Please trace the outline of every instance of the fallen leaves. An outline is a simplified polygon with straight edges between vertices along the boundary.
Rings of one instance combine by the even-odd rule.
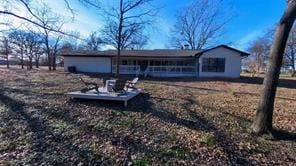
[[[0,77],[0,164],[38,164],[51,165],[58,164],[81,165],[93,165],[97,164],[116,165],[148,165],[175,164],[186,165],[202,164],[211,165],[252,164],[282,164],[287,165],[295,163],[296,147],[293,141],[274,140],[267,138],[257,138],[251,135],[249,130],[258,101],[260,85],[240,80],[234,82],[222,80],[198,80],[194,79],[158,80],[141,80],[137,86],[144,90],[144,94],[130,101],[130,105],[127,109],[122,107],[121,103],[100,101],[71,100],[62,94],[72,90],[81,89],[83,85],[76,79],[77,75],[60,72],[49,72],[44,70],[32,71],[13,69],[0,69],[0,73],[6,77]],[[291,132],[295,132],[295,115],[296,102],[291,100],[296,94],[295,88],[279,88],[274,121],[276,127]],[[87,79],[100,82],[99,75],[84,75]]]

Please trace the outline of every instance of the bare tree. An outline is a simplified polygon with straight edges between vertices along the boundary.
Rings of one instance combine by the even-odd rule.
[[[117,50],[117,56],[116,60],[117,64],[116,71],[116,76],[119,76],[119,69],[121,50],[128,48],[130,48],[136,44],[143,35],[143,31],[145,27],[148,24],[152,22],[151,16],[154,16],[157,9],[151,5],[152,0],[118,0],[119,4],[119,7],[114,7],[109,10],[105,10],[108,16],[107,23],[102,32],[104,36],[104,41],[108,44],[114,46]]]
[[[171,45],[174,47],[179,48],[186,44],[190,46],[191,49],[201,49],[209,46],[214,43],[221,37],[223,33],[223,29],[227,23],[231,20],[232,16],[232,11],[231,7],[228,8],[223,5],[223,1],[219,0],[194,0],[193,2],[186,6],[182,9],[180,11],[177,15],[177,19],[175,24],[171,31],[173,37],[170,40]]]
[[[56,36],[58,37],[54,38],[53,37],[52,44],[50,44],[52,59],[52,64],[53,70],[56,70],[56,64],[59,48],[60,50],[60,43],[62,36]]]
[[[0,11],[0,15],[9,16],[26,22],[38,27],[40,27],[44,29],[65,35],[70,35],[66,33],[55,28],[50,25],[45,25],[39,22],[41,21],[39,17],[34,9],[38,9],[40,7],[38,6],[33,6],[31,2],[31,0],[2,0],[0,6],[1,6]],[[95,3],[93,3],[97,0],[78,0],[79,2],[83,2],[83,3],[95,6]],[[68,0],[64,0],[65,4],[66,7],[70,10],[74,18],[74,10],[72,9]],[[19,9],[16,7],[20,6],[25,9],[25,12],[27,12],[27,15],[22,15],[18,14]]]
[[[3,4],[0,4],[7,8],[0,9],[0,15],[8,16],[16,18],[31,24],[41,29],[44,35],[44,42],[47,55],[48,55],[49,69],[50,71],[51,69],[55,70],[55,65],[57,49],[60,40],[62,35],[70,36],[72,37],[76,37],[61,30],[63,24],[60,18],[56,15],[46,6],[45,2],[41,1],[34,6],[31,0],[3,0]],[[99,8],[98,0],[76,0],[86,5]],[[72,14],[74,19],[74,9],[72,9],[71,4],[68,0],[64,0],[65,5],[69,10]],[[25,9],[26,15],[19,15],[17,11],[19,5],[23,9]],[[54,32],[57,37],[52,38],[51,36]]]
[[[77,38],[69,37],[66,36],[61,42],[60,46],[59,47],[59,51],[58,51],[59,53],[63,52],[63,53],[75,51],[85,51],[83,50],[88,49],[85,43],[87,41],[85,40],[80,40],[80,33],[77,31],[73,31],[75,32],[69,32],[73,35],[78,37]]]
[[[23,35],[25,36],[24,49],[24,55],[25,53],[28,64],[27,62],[28,71],[29,70],[33,68],[33,59],[35,58],[36,54],[41,54],[42,50],[42,39],[39,34],[38,34],[34,32],[27,32]]]
[[[248,49],[251,54],[248,58],[250,62],[250,67],[254,67],[255,73],[259,73],[263,71],[265,72],[266,70],[267,62],[269,54],[270,46],[271,48],[271,43],[268,38],[262,37],[260,37],[253,41]]]
[[[33,57],[34,56],[35,67],[38,68],[39,68],[40,60],[41,56],[44,55],[44,49],[42,45],[43,41],[43,39],[41,35],[37,33],[33,33],[34,36],[35,34],[34,39],[36,42],[33,48],[34,48],[33,53],[34,53]]]
[[[6,61],[6,65],[8,69],[9,67],[9,55],[12,53],[11,48],[9,44],[9,40],[5,37],[3,37],[2,44],[0,52],[0,54],[2,54]]]
[[[255,73],[258,73],[259,69],[266,71],[265,69],[267,69],[268,59],[270,48],[272,44],[272,40],[274,36],[275,30],[275,26],[274,28],[268,29],[264,35],[256,39],[251,43],[249,48],[249,52],[251,52],[251,56],[249,56],[248,60],[248,64],[254,67],[255,64]],[[296,30],[295,26],[294,26],[291,31],[288,39],[283,59],[281,69],[285,71],[291,69],[291,76],[293,76],[295,72],[295,65],[296,39]],[[262,65],[260,65],[260,62],[263,62]]]
[[[242,63],[243,65],[247,70],[249,72],[253,75],[251,76],[254,77],[256,75],[257,71],[257,65],[256,61],[252,58],[248,57],[249,58],[243,59]]]
[[[290,33],[287,43],[285,51],[285,58],[288,66],[291,67],[291,76],[295,76],[296,65],[295,62],[296,54],[295,56],[296,52],[296,26],[293,26],[293,27]]]
[[[102,43],[103,45],[103,40],[101,38],[98,34],[97,32],[92,32],[86,40],[86,48],[89,50],[97,51],[100,50]]]
[[[268,67],[268,71],[265,77],[264,82],[264,86],[260,101],[257,110],[255,119],[253,123],[252,128],[255,133],[267,133],[272,131],[273,125],[272,121],[273,119],[273,111],[274,103],[279,76],[282,62],[286,45],[289,35],[289,33],[292,27],[296,17],[296,0],[287,0],[287,6],[283,15],[278,23],[270,53],[270,62]]]
[[[128,48],[133,49],[143,49],[146,44],[147,46],[148,41],[148,37],[146,35],[142,34],[138,35],[133,37],[135,38],[133,38],[131,43],[129,44]]]
[[[19,54],[19,58],[21,62],[21,67],[23,70],[24,66],[24,53],[25,37],[25,33],[27,33],[23,30],[15,30],[11,31],[8,35],[10,41],[13,45],[13,47],[17,54]]]
[[[42,7],[41,9],[39,4],[35,5],[29,0],[2,0],[0,6],[0,15],[7,16],[7,19],[14,18],[18,19],[26,23],[30,23],[30,24],[43,30],[47,39],[45,39],[47,54],[49,55],[48,59],[49,63],[49,68],[55,70],[56,63],[56,57],[59,43],[61,39],[61,36],[78,37],[68,33],[64,32],[61,28],[61,24],[58,25],[53,23],[52,17],[51,20],[45,19],[39,16],[44,16],[43,14],[40,15],[40,11],[44,10],[44,6],[46,6],[44,1],[36,1],[43,3]],[[87,6],[93,7],[100,10],[100,0],[76,0],[79,2]],[[74,20],[75,13],[73,9],[69,0],[63,0],[65,7],[70,11],[72,15]],[[52,38],[49,37],[49,32],[59,34],[58,37]],[[19,6],[23,10],[24,8],[25,15],[19,15]],[[4,22],[1,19],[0,25],[11,25],[7,22]],[[50,13],[45,13],[51,16],[53,15]],[[19,27],[15,28],[18,29]]]
[[[12,30],[8,35],[10,41],[13,45],[13,50],[19,55],[17,55],[21,61],[22,70],[24,67],[24,54],[26,53],[27,59],[29,55],[30,56],[31,56],[30,52],[32,52],[32,60],[33,58],[37,69],[39,66],[40,56],[43,55],[43,49],[42,44],[43,40],[40,34],[33,32],[22,30]],[[25,50],[28,48],[24,48],[28,46],[31,48],[31,51]]]
[[[56,59],[58,48],[62,35],[60,34],[54,33],[56,32],[45,27],[53,27],[55,30],[62,31],[62,27],[64,23],[60,16],[52,12],[52,11],[46,4],[42,4],[42,7],[41,7],[35,12],[39,19],[40,24],[43,25],[40,29],[40,34],[41,32],[43,37],[44,51],[48,59],[48,66],[49,70],[56,70]],[[53,35],[57,37],[52,37]]]

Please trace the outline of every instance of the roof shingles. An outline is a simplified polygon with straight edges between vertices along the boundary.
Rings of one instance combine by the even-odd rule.
[[[121,56],[126,57],[171,57],[192,57],[196,55],[202,51],[194,50],[183,50],[163,49],[156,49],[154,50],[122,50],[121,52]],[[108,56],[112,57],[117,55],[117,54],[116,50],[108,50],[106,51],[80,51],[64,53],[63,52],[62,56],[92,56],[97,57],[104,56]]]
[[[245,52],[239,50],[228,46],[226,45],[220,45],[209,49],[201,50],[195,50],[165,49],[144,50],[122,50],[121,52],[121,56],[124,57],[154,57],[152,58],[159,57],[173,57],[171,58],[178,57],[193,57],[198,55],[202,55],[205,52],[215,49],[219,47],[223,47],[231,50],[240,53],[241,56],[248,56],[249,54]],[[108,50],[106,51],[79,51],[63,53],[60,55],[65,56],[70,56],[89,57],[114,57],[118,54],[116,50]]]

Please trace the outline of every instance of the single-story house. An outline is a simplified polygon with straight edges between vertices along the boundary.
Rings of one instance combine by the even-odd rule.
[[[173,49],[138,50],[121,50],[120,67],[120,74],[126,74],[139,75],[157,77],[182,77],[186,76],[195,77],[239,77],[241,72],[242,59],[250,54],[243,51],[224,45],[220,45],[212,48],[203,50]],[[63,53],[64,61],[64,70],[68,72],[68,67],[75,66],[77,71],[83,72],[106,73],[116,73],[116,50],[108,50],[106,51],[95,51],[71,52]]]

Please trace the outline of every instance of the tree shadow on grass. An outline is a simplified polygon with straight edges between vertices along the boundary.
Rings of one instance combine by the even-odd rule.
[[[26,105],[24,102],[18,101],[8,96],[4,95],[2,91],[0,91],[0,100],[8,109],[9,113],[15,115],[12,117],[17,117],[18,120],[25,120],[27,123],[31,131],[34,133],[33,138],[34,141],[33,146],[34,151],[35,151],[38,153],[42,153],[47,149],[45,148],[46,144],[45,141],[43,139],[45,136],[44,132],[44,128],[41,121],[37,118],[31,117],[24,109],[24,108]]]
[[[27,96],[38,96],[35,92],[28,90],[24,90],[5,87],[0,91],[0,98],[4,105],[7,107],[10,114],[15,114],[19,120],[24,120],[27,124],[33,134],[32,151],[37,154],[30,161],[30,163],[37,163],[41,164],[43,162],[54,164],[56,161],[49,161],[48,156],[55,152],[66,149],[77,155],[75,161],[90,165],[97,164],[112,164],[115,160],[107,156],[98,155],[94,151],[87,148],[82,148],[78,145],[74,145],[68,136],[55,132],[53,128],[46,125],[42,119],[49,120],[47,117],[51,117],[51,120],[60,120],[74,126],[84,133],[98,136],[111,141],[114,146],[124,146],[129,152],[125,162],[123,163],[126,165],[132,160],[130,155],[134,152],[148,152],[152,154],[152,151],[139,141],[127,136],[119,136],[113,135],[113,131],[110,130],[102,132],[94,129],[94,125],[84,121],[80,121],[77,116],[73,115],[72,109],[68,109],[67,107],[56,107],[55,105],[45,108],[44,105],[33,105],[16,100],[4,94],[4,92],[15,94],[21,94]],[[78,102],[83,105],[88,106],[90,105],[104,107],[108,108],[111,107],[118,109],[122,108],[120,104],[114,106],[114,103],[109,103],[109,105],[105,103],[100,104],[94,101],[89,101],[69,100],[74,104]],[[34,116],[34,113],[28,112],[29,107],[38,111],[38,117]],[[67,156],[71,158],[75,156]],[[48,94],[44,95],[48,97]],[[62,155],[66,157],[66,154]]]
[[[95,101],[89,100],[91,101],[83,100],[70,100],[69,102],[72,104],[79,102],[79,104],[90,106],[96,106],[109,108],[111,110],[117,111],[122,114],[122,117],[126,116],[130,112],[144,113],[149,116],[146,117],[154,116],[166,122],[177,125],[182,126],[195,130],[205,130],[205,127],[194,122],[189,120],[183,119],[177,117],[172,113],[163,109],[159,108],[154,108],[152,102],[149,102],[150,96],[149,94],[142,94],[137,97],[131,101],[129,107],[125,108],[117,102],[107,101]],[[129,154],[126,156],[131,160],[129,155],[136,153],[143,153],[148,156],[156,157],[160,157],[162,152],[158,152],[158,150],[154,148],[142,144],[140,139],[139,141],[137,137],[134,138],[130,135],[122,135],[116,136],[111,132],[107,133],[97,133],[97,135],[111,140],[114,145],[120,145],[124,147],[129,150]],[[61,118],[65,121],[74,124],[76,120],[72,119],[70,115],[66,113],[64,116],[66,117],[58,116],[57,117]],[[86,124],[80,123],[78,126],[84,128]],[[207,123],[208,122],[200,118],[199,122]],[[88,128],[86,131],[93,132],[93,128]],[[157,100],[166,100],[161,98],[157,98]],[[132,128],[129,130],[134,130],[137,128]],[[50,111],[44,111],[49,113]],[[171,155],[166,157],[172,157]],[[140,132],[145,132],[144,130]],[[169,136],[169,134],[166,135]]]
[[[23,102],[14,99],[9,96],[5,95],[4,91],[0,89],[0,103],[4,104],[7,108],[9,115],[19,121],[25,121],[29,128],[29,131],[33,133],[31,145],[32,145],[32,149],[31,149],[34,153],[32,158],[24,160],[32,164],[39,164],[43,163],[52,164],[56,165],[57,164],[67,163],[67,159],[59,161],[58,157],[65,157],[63,156],[55,156],[58,158],[52,158],[54,154],[59,152],[62,147],[71,153],[76,154],[76,165],[80,162],[91,164],[100,164],[102,158],[107,158],[107,157],[95,155],[91,150],[83,148],[73,144],[70,139],[60,134],[53,131],[47,126],[45,125],[44,120],[41,119],[41,116],[37,116],[33,114],[27,110],[30,106]]]
[[[237,83],[254,84],[262,85],[263,83],[264,78],[262,77],[254,77],[242,76],[239,78],[222,78],[218,77],[210,78],[164,78],[149,78],[145,79],[145,80],[161,82],[161,84],[164,82],[168,82],[172,83],[177,82],[205,82],[220,81],[233,83]],[[296,79],[290,79],[280,78],[279,81],[278,87],[288,88],[292,89],[296,89]]]
[[[173,113],[158,106],[154,104],[151,100],[152,97],[147,93],[143,93],[135,98],[131,100],[130,107],[124,108],[119,105],[114,105],[114,102],[102,102],[98,103],[93,101],[78,101],[84,104],[89,105],[89,104],[94,106],[97,105],[109,107],[111,109],[117,110],[121,112],[137,112],[141,113],[148,114],[164,121],[165,122],[176,125],[185,127],[192,130],[214,133],[215,140],[216,140],[219,147],[223,148],[227,155],[229,164],[246,164],[250,163],[246,156],[242,156],[240,151],[237,150],[237,146],[234,141],[230,139],[230,138],[225,132],[220,129],[212,122],[207,118],[206,118],[201,114],[194,111],[190,111],[190,108],[188,106],[199,103],[194,103],[195,101],[188,98],[186,105],[182,106],[188,111],[188,114],[195,120],[190,120],[178,117]],[[69,116],[65,116],[64,120],[69,120]],[[165,102],[164,97],[160,100]],[[108,135],[108,137],[112,137],[112,135]],[[75,100],[70,102],[76,102]],[[147,148],[145,151],[148,152]],[[71,122],[72,124],[75,120]]]
[[[189,100],[184,106],[185,110],[188,110],[188,114],[195,120],[190,120],[178,117],[173,113],[168,110],[165,110],[156,106],[153,102],[150,101],[150,95],[146,93],[141,95],[137,98],[133,99],[133,102],[138,104],[132,106],[124,111],[131,112],[142,112],[147,114],[151,114],[151,115],[160,119],[168,123],[175,124],[179,126],[183,126],[192,130],[214,133],[215,139],[217,141],[217,145],[223,148],[227,155],[230,163],[228,164],[245,164],[250,163],[246,157],[241,155],[235,150],[237,146],[223,131],[217,128],[215,124],[201,114],[197,112],[191,111],[187,106],[197,103],[193,103],[193,100]]]
[[[77,128],[82,132],[95,136],[99,137],[103,139],[105,143],[110,141],[112,145],[118,147],[122,148],[123,147],[126,152],[126,156],[125,156],[124,160],[119,160],[115,161],[127,166],[132,160],[133,162],[132,155],[135,154],[146,154],[150,155],[155,153],[153,149],[147,145],[143,144],[141,139],[137,137],[134,137],[128,133],[120,133],[122,134],[117,133],[115,134],[114,128],[109,128],[101,127],[97,128],[96,125],[89,121],[82,121],[78,119],[80,118],[72,114],[76,111],[72,109],[58,108],[48,108],[41,111],[54,119],[61,120],[68,124],[73,125]],[[103,106],[108,106],[112,103],[105,103],[101,104],[93,101],[77,100],[69,100],[70,103],[75,105],[75,103],[79,102],[79,104],[86,104],[94,106],[99,104],[101,108]],[[110,119],[113,123],[119,117],[110,116],[112,117],[105,117],[104,121]],[[113,106],[113,109],[122,111],[124,108],[118,105],[119,106]],[[96,121],[97,125],[103,122],[101,121]],[[123,113],[122,116],[126,116]],[[133,128],[129,129],[132,130]],[[81,110],[76,110],[79,111]]]
[[[220,106],[216,106],[216,107],[205,105],[200,103],[201,106],[210,110],[221,113],[221,114],[227,116],[225,117],[230,117],[235,119],[243,123],[245,122],[249,124],[252,124],[252,119],[247,118],[242,115],[241,115],[238,113],[231,112],[229,111],[225,111],[221,108],[216,108]],[[279,140],[285,140],[292,141],[296,141],[296,133],[292,133],[284,130],[274,128],[271,132],[271,133],[274,139]],[[290,100],[295,100],[293,99],[281,98],[279,99]],[[249,129],[251,129],[251,125],[247,127],[249,127]]]
[[[90,105],[100,107],[105,107],[109,109],[126,112],[142,112],[146,114],[151,114],[151,115],[171,124],[176,124],[193,130],[209,132],[213,132],[216,140],[218,141],[218,145],[221,147],[229,154],[228,157],[231,163],[241,164],[245,164],[249,163],[245,156],[240,156],[237,159],[237,151],[232,148],[234,143],[229,138],[223,131],[215,126],[215,123],[210,120],[202,115],[188,109],[189,115],[195,119],[193,120],[185,119],[178,117],[173,113],[158,106],[153,102],[151,100],[152,97],[149,94],[145,93],[130,101],[130,106],[127,108],[123,108],[121,104],[115,104],[111,101],[112,102],[84,101],[78,101],[86,106]],[[39,118],[33,117],[31,113],[28,113],[25,109],[26,103],[21,102],[1,93],[0,99],[6,100],[3,103],[9,107],[11,111],[21,115],[22,118],[26,119],[26,121],[32,121],[29,126],[33,132],[41,132],[39,129],[41,129],[50,134],[38,133],[41,142],[44,141],[42,137],[48,135],[55,135],[49,131],[48,126],[47,128]],[[141,142],[130,137],[113,136],[112,131],[107,131],[111,133],[101,135],[102,133],[96,131],[96,135],[103,137],[108,137],[113,139],[112,143],[115,145],[119,145],[123,146],[131,151],[136,152],[145,152],[152,153],[154,152],[149,152],[150,148],[145,146],[141,144]],[[77,125],[77,127],[89,132],[93,131],[93,127],[84,122],[77,123],[77,117],[71,117],[70,109],[69,111],[63,107],[57,107],[61,111],[56,113],[56,108],[45,109],[42,107],[37,107],[37,109],[44,113],[52,116],[56,119],[60,119],[69,123]],[[69,144],[69,149],[77,149],[73,151],[79,151],[79,147]],[[196,104],[200,103],[194,103],[194,100],[188,100],[188,105]],[[54,140],[55,139],[63,141],[59,136],[55,136]],[[87,156],[81,158],[86,160],[84,161],[90,160]],[[161,102],[165,102],[166,98],[160,98]],[[74,107],[77,101],[71,101]],[[42,126],[38,129],[33,128],[38,125]],[[15,91],[12,93],[23,93],[20,91]],[[88,154],[93,155],[93,152],[88,152]],[[219,138],[225,138],[226,140],[222,140]],[[41,147],[41,152],[44,151]],[[183,108],[186,108],[185,104]],[[65,138],[66,142],[68,140]]]
[[[185,85],[181,85],[172,83],[162,83],[152,82],[148,82],[151,84],[162,85],[171,86],[179,88],[189,89],[193,90],[206,91],[216,93],[229,93],[229,90],[224,90],[211,88],[197,87],[189,86]],[[233,92],[234,94],[245,95],[250,95],[259,97],[260,95],[260,93],[244,92]],[[276,100],[277,99],[285,100],[296,101],[296,98],[292,98],[280,96],[276,96]],[[295,83],[296,85],[296,80]]]
[[[173,113],[168,110],[165,110],[156,106],[151,100],[150,95],[146,93],[141,95],[142,96],[133,100],[137,105],[135,105],[124,111],[141,112],[150,114],[168,123],[176,124],[193,130],[214,133],[215,140],[217,141],[218,146],[222,147],[228,156],[230,164],[250,164],[251,162],[248,157],[254,153],[243,149],[239,149],[234,140],[230,137],[229,133],[220,128],[211,120],[200,113],[196,111],[193,111],[190,107],[193,105],[198,105],[203,108],[206,108],[212,111],[218,112],[222,115],[226,117],[230,117],[238,120],[240,126],[244,128],[244,130],[248,128],[252,121],[251,120],[235,114],[227,112],[222,109],[216,108],[212,106],[206,106],[193,100],[193,96],[185,98],[186,102],[183,107],[194,120],[185,119],[178,117]],[[275,139],[295,141],[295,134],[283,131],[277,131],[273,133]],[[255,149],[259,152],[261,152],[260,149]],[[160,100],[163,101],[166,100],[164,99]],[[248,123],[247,127],[245,123]],[[137,107],[140,106],[140,108]]]
[[[277,129],[273,129],[271,133],[274,139],[277,140],[291,141],[296,142],[296,133],[292,133],[284,130]]]
[[[237,144],[236,143],[225,130],[218,126],[211,120],[209,120],[213,118],[211,117],[207,117],[207,118],[201,113],[197,111],[193,111],[190,107],[194,105],[198,106],[204,109],[205,108],[208,110],[218,112],[222,111],[212,106],[206,106],[193,99],[195,97],[191,96],[190,96],[186,98],[186,102],[187,101],[184,105],[185,110],[187,110],[187,111],[190,116],[195,118],[199,122],[200,117],[204,117],[208,122],[205,126],[205,122],[200,122],[203,123],[198,125],[202,125],[202,124],[206,127],[207,127],[205,131],[213,133],[218,146],[223,148],[223,149],[226,153],[230,163],[229,164],[233,165],[241,164],[245,165],[246,164],[250,164],[251,162],[248,158],[249,154],[245,151],[241,149],[242,150],[237,150],[239,149]],[[231,117],[237,118],[237,117],[231,114]]]
[[[124,117],[126,113],[131,112],[143,113],[150,116],[153,116],[166,122],[171,124],[175,124],[179,126],[183,126],[190,129],[200,131],[210,131],[211,125],[207,120],[202,117],[194,117],[199,119],[195,121],[184,119],[178,117],[169,111],[155,106],[150,100],[150,94],[145,93],[138,96],[130,101],[130,105],[125,109],[119,102],[106,101],[80,100],[69,100],[70,104],[74,106],[78,102],[83,105],[90,106],[94,106],[105,107],[111,110],[117,111],[121,113]],[[112,141],[113,145],[123,145],[125,148],[130,149],[131,153],[140,152],[144,153],[151,156],[158,155],[153,148],[141,144],[139,140],[133,140],[135,139],[127,135],[127,137],[123,135],[119,136],[114,136],[112,132],[107,133],[95,133],[102,137],[107,138]],[[59,118],[69,123],[77,125],[87,131],[93,132],[93,127],[88,128],[86,123],[77,123],[77,119],[71,117],[70,112],[62,112],[55,114],[58,112],[50,110],[45,111],[45,113],[50,114],[56,118]],[[153,100],[154,99],[163,101],[167,99],[156,97],[155,99],[153,96]]]

